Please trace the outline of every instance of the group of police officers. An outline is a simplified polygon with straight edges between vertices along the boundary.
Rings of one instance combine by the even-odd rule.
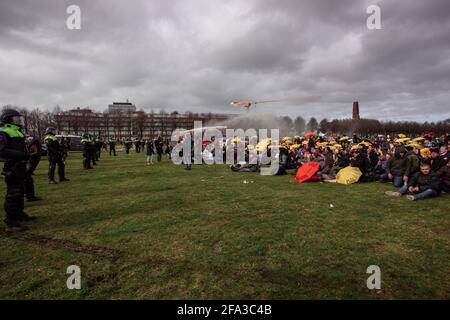
[[[6,232],[18,232],[28,229],[21,223],[37,219],[28,215],[24,212],[24,197],[29,201],[43,200],[35,195],[33,174],[40,161],[43,149],[39,139],[24,134],[24,117],[17,111],[13,109],[5,109],[0,116],[0,159],[4,164],[2,175],[5,175],[6,191],[4,206],[5,213]],[[65,175],[65,160],[68,148],[64,140],[59,141],[56,135],[56,129],[50,127],[46,129],[44,141],[46,146],[49,166],[48,171],[48,184],[59,184],[55,179],[56,169],[60,183],[69,181]],[[109,156],[116,155],[116,141],[112,138],[106,143],[85,132],[81,140],[83,146],[83,170],[91,170],[100,158],[101,150],[109,148]],[[161,137],[150,141],[128,139],[123,142],[127,155],[134,142],[137,154],[147,146],[147,157],[153,153],[153,144],[156,148],[159,162],[161,160],[164,142]]]
[[[4,165],[2,173],[5,177],[6,189],[4,208],[6,214],[5,221],[7,232],[19,232],[27,229],[22,223],[27,221],[31,221],[37,218],[27,215],[24,211],[24,198],[26,197],[28,201],[38,201],[43,199],[36,196],[35,193],[33,174],[40,161],[42,152],[42,146],[39,140],[30,136],[27,137],[23,132],[24,120],[23,116],[17,111],[13,109],[5,109],[0,116],[0,158]],[[64,145],[57,140],[55,128],[47,128],[45,133],[46,135],[44,141],[47,148],[47,156],[49,164],[48,175],[48,180],[49,184],[55,184],[59,183],[55,179],[56,167],[60,183],[70,181],[65,176],[65,159],[67,156],[67,151]],[[82,142],[84,146],[84,150],[83,154],[84,158],[84,169],[92,169],[91,163],[95,165],[99,159],[100,151],[97,147],[98,145],[91,135],[85,134],[82,138]],[[115,148],[111,148],[115,152]]]
[[[26,221],[35,220],[35,217],[27,215],[24,211],[24,196],[29,201],[39,201],[41,199],[35,195],[33,176],[34,171],[38,165],[41,157],[42,149],[39,140],[32,137],[26,137],[23,131],[24,119],[22,115],[17,111],[13,109],[5,109],[0,116],[0,158],[4,165],[2,173],[5,177],[6,189],[4,208],[6,215],[4,222],[7,224],[6,232],[13,232],[22,231],[27,228],[21,224]],[[56,166],[58,168],[59,182],[65,182],[70,180],[65,177],[64,154],[64,150],[55,135],[55,129],[47,127],[45,140],[47,147],[48,158],[49,164],[48,177],[50,184],[56,184],[55,177]]]
[[[86,170],[93,169],[93,166],[97,164],[97,161],[99,161],[102,144],[102,142],[96,140],[91,134],[85,133],[82,137],[81,142],[83,145],[83,155],[84,159],[83,162],[83,166],[84,170]]]

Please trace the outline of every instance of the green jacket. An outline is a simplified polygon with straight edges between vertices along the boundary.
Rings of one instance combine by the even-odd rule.
[[[406,167],[406,156],[402,158],[400,156],[398,150],[392,158],[388,161],[387,166],[387,173],[390,173],[395,176],[403,176],[405,175]]]
[[[405,157],[406,159],[406,166],[404,175],[407,176],[411,176],[420,170],[420,161],[418,157],[414,152],[415,151],[409,151]]]

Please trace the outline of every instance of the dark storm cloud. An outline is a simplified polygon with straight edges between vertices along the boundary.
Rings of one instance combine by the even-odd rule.
[[[319,102],[301,104],[287,103],[258,106],[266,111],[273,110],[279,114],[325,117],[349,117],[352,100],[359,100],[362,116],[384,119],[439,120],[450,116],[450,57],[450,6],[447,0],[431,0],[367,1],[355,0],[325,1],[272,0],[232,1],[207,0],[189,1],[118,1],[2,0],[0,6],[0,105],[8,103],[31,107],[39,106],[50,108],[57,104],[64,107],[87,106],[103,111],[110,102],[128,98],[142,108],[188,111],[236,112],[228,105],[231,100],[250,98],[273,98],[302,95],[321,95]],[[66,8],[72,4],[80,5],[82,12],[82,30],[70,31],[65,26]],[[366,7],[376,3],[381,7],[382,30],[367,30],[366,25]]]

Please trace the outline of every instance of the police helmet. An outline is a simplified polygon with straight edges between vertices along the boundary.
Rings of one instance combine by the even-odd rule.
[[[52,127],[48,127],[45,132],[47,134],[55,135],[56,129]]]
[[[23,126],[23,117],[17,110],[13,109],[7,109],[3,111],[0,117],[0,121],[3,123],[12,124],[20,126]]]

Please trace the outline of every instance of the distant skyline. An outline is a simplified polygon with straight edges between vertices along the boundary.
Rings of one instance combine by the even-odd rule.
[[[350,118],[353,101],[359,101],[361,117],[388,120],[439,121],[450,117],[450,6],[448,0],[406,0],[388,1],[344,0],[336,1],[266,0],[262,1],[212,0],[134,1],[102,0],[2,0],[0,4],[0,105],[11,104],[32,109],[36,107],[51,110],[58,104],[63,109],[88,106],[96,111],[105,111],[111,102],[131,100],[138,108],[182,112],[245,113],[229,105],[232,100],[249,99],[268,99],[307,95],[321,96],[319,101],[296,105],[292,103],[277,103],[255,106],[252,111],[319,119]],[[366,7],[376,3],[381,9],[382,30],[368,30]],[[70,30],[66,27],[67,7],[73,3],[81,7],[81,30]]]

